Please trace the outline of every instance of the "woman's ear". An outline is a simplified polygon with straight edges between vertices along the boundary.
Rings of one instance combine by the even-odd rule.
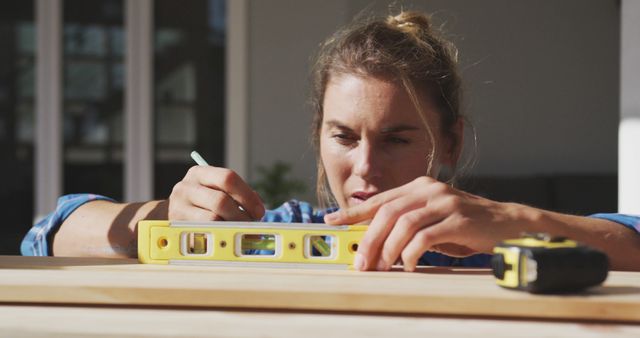
[[[449,131],[448,129],[445,139],[445,148],[443,154],[442,160],[442,164],[448,166],[453,169],[455,168],[461,155],[464,142],[464,121],[462,118],[458,118],[456,122],[453,125]]]

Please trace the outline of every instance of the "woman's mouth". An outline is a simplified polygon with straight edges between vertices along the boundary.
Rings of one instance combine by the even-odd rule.
[[[367,192],[359,191],[352,194],[351,195],[349,200],[351,205],[357,205],[362,203],[368,199],[378,193],[374,192]]]

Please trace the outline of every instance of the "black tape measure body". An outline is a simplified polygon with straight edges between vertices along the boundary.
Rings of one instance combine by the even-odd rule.
[[[559,237],[551,238],[545,234],[524,235],[521,239],[505,240],[493,249],[494,255],[491,262],[493,271],[497,284],[503,287],[508,288],[528,291],[534,293],[575,292],[600,284],[607,278],[609,265],[607,256],[602,252],[568,239]]]

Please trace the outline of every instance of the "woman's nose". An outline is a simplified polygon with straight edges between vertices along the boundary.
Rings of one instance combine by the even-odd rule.
[[[379,157],[376,153],[375,149],[367,142],[361,142],[356,149],[356,156],[353,170],[354,174],[363,178],[367,179],[380,176],[380,171],[381,167],[379,162],[378,164]]]

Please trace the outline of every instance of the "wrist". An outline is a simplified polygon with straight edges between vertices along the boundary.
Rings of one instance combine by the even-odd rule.
[[[549,217],[545,210],[540,209],[525,205],[516,203],[507,203],[510,208],[511,217],[514,221],[515,233],[509,234],[516,238],[521,236],[523,232],[531,233],[548,232],[552,229],[549,226]]]
[[[157,200],[144,203],[135,203],[128,205],[134,210],[136,210],[135,213],[129,222],[129,228],[132,232],[136,231],[138,221],[147,220],[164,220],[168,219],[168,200]],[[139,205],[137,209],[135,205]]]
[[[526,226],[525,231],[533,233],[545,233],[554,236],[566,236],[568,235],[566,227],[566,217],[571,217],[571,216],[559,214],[555,212],[531,207],[524,206],[523,213]]]
[[[146,215],[143,219],[146,220],[164,220],[168,219],[168,210],[169,200],[156,200],[158,201],[153,201],[149,203],[150,205],[150,209]]]

